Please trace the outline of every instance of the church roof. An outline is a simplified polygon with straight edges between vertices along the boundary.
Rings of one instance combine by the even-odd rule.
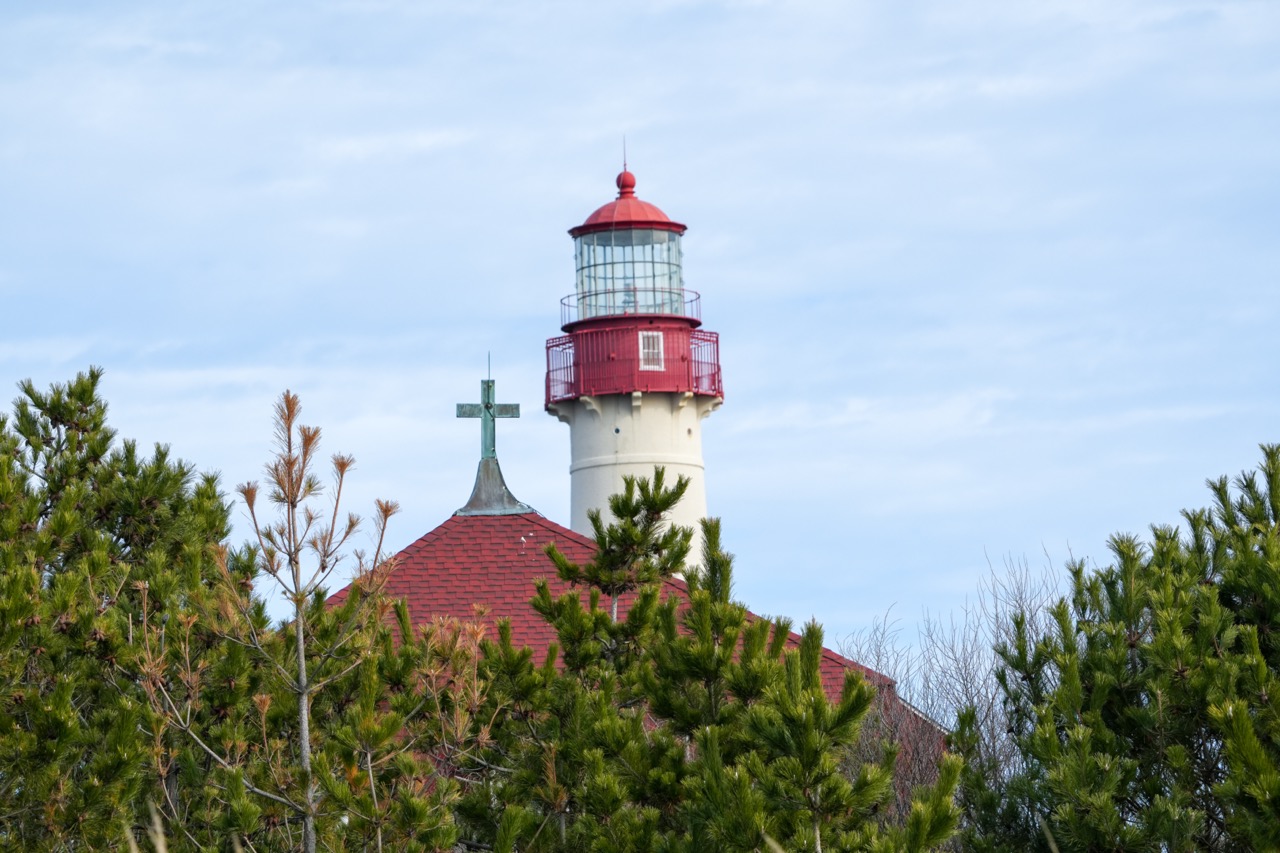
[[[545,578],[553,595],[561,595],[573,588],[558,577],[543,548],[551,542],[572,561],[583,564],[591,560],[596,550],[594,541],[531,511],[521,513],[491,514],[456,514],[402,550],[396,557],[384,591],[391,597],[406,600],[413,624],[420,625],[439,615],[468,620],[480,619],[492,626],[504,618],[510,622],[514,644],[534,649],[537,660],[556,639],[555,632],[530,605],[536,579]],[[893,680],[825,648],[821,664],[823,686],[831,697],[840,695],[846,670],[854,668],[878,688],[892,687]],[[663,597],[687,598],[687,587],[681,579],[670,578],[664,581]],[[627,595],[619,598],[619,615],[624,617],[632,598]],[[333,604],[345,598],[345,588],[330,599]],[[793,633],[788,644],[797,645],[800,637]]]

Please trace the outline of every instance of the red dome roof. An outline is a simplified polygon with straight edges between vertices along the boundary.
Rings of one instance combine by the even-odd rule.
[[[681,235],[687,230],[685,225],[671,220],[657,207],[636,197],[634,191],[636,181],[635,176],[624,168],[616,180],[619,191],[616,199],[604,205],[591,214],[584,223],[569,230],[570,236],[577,237],[588,233],[637,228],[648,228],[671,231]]]

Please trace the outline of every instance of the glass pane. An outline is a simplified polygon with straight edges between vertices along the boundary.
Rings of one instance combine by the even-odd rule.
[[[682,314],[684,309],[680,263],[680,236],[668,231],[650,229],[628,229],[588,234],[575,239],[579,319],[616,313],[647,313]]]

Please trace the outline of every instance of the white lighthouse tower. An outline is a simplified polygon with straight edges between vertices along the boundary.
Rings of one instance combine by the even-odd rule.
[[[547,341],[546,409],[571,427],[571,529],[590,536],[589,509],[606,510],[609,496],[622,490],[624,476],[651,477],[656,466],[665,466],[669,484],[680,474],[690,478],[690,489],[673,514],[672,522],[697,528],[707,509],[700,427],[702,419],[721,406],[723,393],[717,333],[700,330],[700,295],[683,287],[680,240],[687,226],[670,220],[659,208],[635,197],[635,176],[625,169],[617,178],[618,196],[569,232],[575,241],[576,291],[561,301],[562,335]]]

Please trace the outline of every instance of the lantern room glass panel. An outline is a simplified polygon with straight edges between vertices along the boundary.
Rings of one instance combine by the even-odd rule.
[[[622,229],[585,234],[575,238],[575,256],[577,276],[576,292],[579,319],[622,314],[651,314],[684,315],[684,296],[681,266],[680,235],[670,231],[655,229]]]

